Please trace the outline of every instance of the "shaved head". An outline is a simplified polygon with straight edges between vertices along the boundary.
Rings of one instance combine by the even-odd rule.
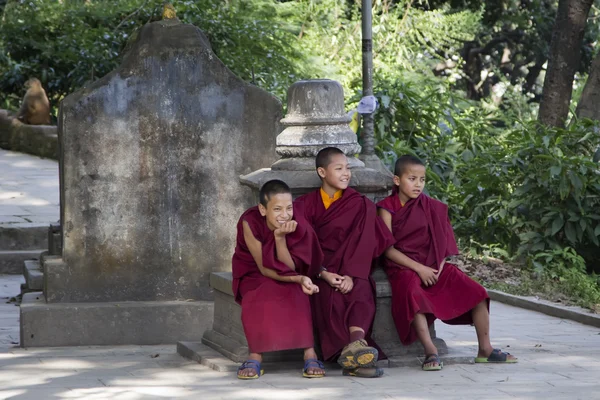
[[[316,162],[316,169],[321,168],[326,168],[331,162],[332,156],[337,155],[345,155],[343,151],[338,148],[334,147],[326,147],[319,151],[316,157],[315,164]]]
[[[425,167],[425,164],[418,158],[414,156],[406,154],[408,155],[403,155],[398,158],[395,164],[394,173],[395,175],[400,177],[407,169],[411,166],[417,165]]]
[[[291,190],[289,186],[284,182],[280,180],[270,180],[263,185],[260,190],[259,195],[259,200],[262,205],[266,208],[270,199],[274,196],[280,194],[291,194]]]

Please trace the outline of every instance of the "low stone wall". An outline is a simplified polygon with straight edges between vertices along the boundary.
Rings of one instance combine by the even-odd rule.
[[[45,158],[49,158],[58,160],[58,142],[57,127],[48,125],[30,125],[24,124],[12,116],[5,110],[0,110],[0,148],[21,152]]]
[[[218,351],[228,358],[236,362],[242,362],[248,358],[248,348],[241,320],[241,307],[235,302],[232,290],[232,277],[231,272],[211,273],[210,284],[215,293],[213,327],[205,332],[202,339],[202,343]],[[385,273],[381,269],[377,269],[373,274],[377,287],[377,294],[376,303],[377,309],[373,328],[372,337],[390,359],[408,356],[413,357],[422,355],[423,349],[419,342],[404,347],[400,342],[391,314],[391,289]],[[290,361],[302,356],[302,350],[293,350],[269,353],[263,355],[265,361]],[[438,349],[440,355],[447,354],[448,350],[444,341],[436,336],[433,324],[430,328],[431,335]]]

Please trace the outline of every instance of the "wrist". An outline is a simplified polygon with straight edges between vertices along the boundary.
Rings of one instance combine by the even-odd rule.
[[[325,267],[322,267],[320,272],[317,277],[317,278],[321,279],[326,280],[326,279],[329,274],[329,273]]]
[[[301,284],[303,276],[301,275],[295,275],[291,277],[292,284],[293,283]]]

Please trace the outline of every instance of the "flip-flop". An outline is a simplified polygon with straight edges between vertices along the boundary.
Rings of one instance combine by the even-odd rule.
[[[502,351],[499,349],[494,349],[489,357],[476,357],[474,361],[476,363],[517,363],[519,359],[510,359],[507,357],[511,354]]]
[[[359,377],[366,378],[376,378],[381,376],[384,374],[384,370],[380,368],[375,367],[373,368],[363,368],[347,369],[343,369],[343,376]]]
[[[308,378],[321,378],[325,376],[325,371],[323,362],[319,361],[318,359],[312,358],[310,359],[305,360],[303,371],[303,377]],[[309,374],[308,371],[309,368],[315,368],[315,367],[319,368],[323,370],[323,374]]]
[[[443,362],[441,362],[439,357],[438,354],[430,354],[429,356],[428,354],[422,364],[422,370],[425,371],[438,371],[442,370],[443,366]],[[435,366],[426,366],[426,364],[429,364],[434,362],[435,362],[439,365]]]
[[[257,379],[264,374],[264,370],[261,369],[261,364],[259,361],[255,360],[248,360],[244,362],[243,362],[241,366],[238,368],[238,373],[237,378],[240,379],[244,380]],[[255,375],[251,376],[244,376],[240,375],[241,371],[245,369],[254,369],[255,373]]]

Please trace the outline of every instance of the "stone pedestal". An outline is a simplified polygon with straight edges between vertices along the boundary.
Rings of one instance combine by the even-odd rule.
[[[232,277],[230,272],[211,273],[211,285],[215,291],[213,327],[205,332],[202,339],[202,343],[216,350],[234,362],[244,362],[248,356],[248,348],[241,320],[241,307],[235,302],[232,290]],[[407,356],[418,357],[423,355],[423,349],[419,342],[409,346],[401,346],[391,313],[391,292],[389,283],[382,270],[377,270],[374,274],[377,283],[376,314],[372,334],[373,338],[390,359]],[[264,353],[265,361],[296,361],[302,358],[302,350]],[[441,356],[447,353],[447,348],[443,340],[435,337],[435,330],[432,324],[430,331]]]
[[[172,19],[146,24],[128,44],[121,66],[108,75],[64,99],[59,114],[62,251],[59,258],[44,263],[44,292],[41,298],[27,299],[21,308],[22,346],[174,343],[178,340],[201,340],[204,328],[212,324],[212,290],[209,285],[210,272],[230,270],[236,234],[235,225],[240,214],[253,203],[251,189],[239,185],[239,176],[275,161],[275,137],[280,132],[281,104],[274,96],[237,78],[213,53],[204,34],[195,27]]]
[[[376,305],[377,309],[373,325],[372,337],[389,358],[395,358],[409,356],[423,356],[423,348],[419,341],[407,346],[401,344],[393,319],[391,311],[392,299],[391,287],[384,271],[380,268],[376,268],[372,275],[376,283]],[[435,324],[430,325],[430,334],[432,339],[438,350],[438,355],[444,355],[448,353],[448,349],[444,340],[436,337]]]
[[[265,182],[274,179],[281,179],[291,187],[294,198],[320,187],[321,183],[315,169],[315,157],[322,148],[333,146],[342,150],[348,157],[352,171],[350,186],[375,201],[379,200],[387,196],[393,184],[391,174],[365,167],[365,165],[357,156],[361,148],[357,141],[356,135],[349,126],[351,119],[345,112],[343,89],[339,83],[332,80],[315,80],[299,81],[291,86],[288,91],[288,113],[280,122],[285,128],[276,138],[276,152],[281,158],[269,168],[261,169],[240,177],[240,183],[253,188],[254,198],[258,204],[258,191]]]

